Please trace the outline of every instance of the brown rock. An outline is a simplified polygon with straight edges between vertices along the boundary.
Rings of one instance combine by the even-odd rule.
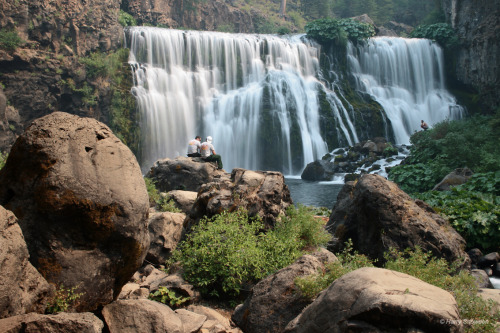
[[[466,168],[459,168],[450,173],[441,180],[441,182],[436,185],[432,190],[437,191],[447,191],[456,186],[461,185],[466,183],[469,178],[474,174],[470,169]]]
[[[463,267],[470,267],[470,260],[464,250],[465,246],[465,241],[450,225],[447,221],[434,212],[428,205],[421,201],[415,201],[394,183],[376,175],[366,174],[354,185],[348,185],[348,190],[339,192],[339,197],[326,228],[337,238],[332,248],[333,252],[339,251],[348,239],[352,239],[354,248],[373,259],[377,259],[379,263],[384,263],[384,254],[390,247],[401,250],[409,248],[414,249],[416,245],[426,252],[430,251],[437,257],[444,258],[450,262],[459,260]]]
[[[257,283],[252,289],[251,294],[242,305],[238,306],[232,316],[232,320],[246,333],[275,332],[282,332],[287,323],[297,316],[311,301],[301,296],[300,292],[294,282],[297,277],[303,277],[308,275],[317,274],[319,270],[324,270],[326,264],[337,260],[334,254],[324,249],[311,255],[304,255],[291,265],[280,270]]]
[[[42,333],[51,333],[55,332],[62,333],[101,333],[103,329],[104,325],[102,321],[92,313],[68,313],[62,312],[55,315],[45,315],[32,313],[11,317],[4,319],[0,319],[0,332],[17,333],[33,332]]]
[[[168,192],[168,196],[174,201],[176,207],[180,209],[181,211],[185,213],[189,213],[192,208],[194,203],[196,200],[197,196],[197,192],[191,191],[173,190],[175,191],[172,191]]]
[[[11,151],[5,167],[0,171],[0,203],[15,213],[25,237],[32,263],[50,283],[61,284],[68,288],[77,287],[76,292],[83,293],[76,308],[80,311],[93,310],[117,297],[122,287],[142,264],[149,245],[149,234],[147,228],[149,201],[146,189],[139,166],[132,152],[116,138],[107,126],[93,119],[56,112],[33,122],[23,135],[19,137]]]
[[[17,223],[16,217],[9,211],[0,206],[0,276],[2,276],[0,283],[0,318],[4,318],[32,312],[44,313],[47,301],[52,297],[54,290],[29,261],[29,254],[21,229]]]
[[[165,261],[170,258],[172,251],[174,251],[182,236],[184,228],[184,222],[186,218],[186,215],[182,213],[160,212],[151,214],[149,221],[150,245],[146,258],[150,262],[157,265],[161,265],[165,264]]]
[[[284,332],[289,333],[361,332],[463,332],[463,327],[460,319],[456,302],[453,296],[446,291],[406,274],[379,268],[373,268],[365,267],[349,273],[337,279],[311,304],[296,318],[288,324]]]

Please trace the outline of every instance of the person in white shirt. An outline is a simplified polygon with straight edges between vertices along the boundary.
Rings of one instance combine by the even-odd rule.
[[[207,140],[201,144],[201,156],[205,161],[212,162],[216,162],[219,170],[224,168],[223,167],[222,160],[220,155],[216,154],[214,147],[212,143],[212,138],[213,137],[209,136],[205,139]]]
[[[202,155],[200,154],[201,148],[201,138],[200,136],[196,136],[194,140],[189,141],[188,145],[187,156],[190,157],[199,157]]]

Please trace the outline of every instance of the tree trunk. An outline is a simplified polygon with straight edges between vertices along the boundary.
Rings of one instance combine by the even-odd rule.
[[[280,16],[283,17],[285,16],[286,8],[286,0],[281,0],[280,8],[279,13]]]

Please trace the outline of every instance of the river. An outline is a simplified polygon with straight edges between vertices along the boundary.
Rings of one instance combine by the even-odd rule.
[[[342,181],[324,182],[315,182],[305,181],[298,177],[286,177],[285,181],[290,191],[293,202],[295,205],[302,204],[307,206],[324,207],[332,209],[337,200],[337,196],[344,184]]]

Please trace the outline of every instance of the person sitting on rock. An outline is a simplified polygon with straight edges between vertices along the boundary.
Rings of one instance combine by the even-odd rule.
[[[196,136],[194,140],[189,141],[188,145],[187,156],[190,157],[199,157],[202,155],[200,154],[201,148],[201,138],[200,136]]]
[[[429,127],[426,122],[423,121],[425,120],[421,120],[421,127],[423,130],[427,130]]]
[[[219,170],[223,168],[222,160],[220,155],[216,154],[214,147],[212,143],[212,138],[213,137],[209,136],[206,138],[206,142],[201,143],[201,158],[208,162],[216,162],[217,165]]]

